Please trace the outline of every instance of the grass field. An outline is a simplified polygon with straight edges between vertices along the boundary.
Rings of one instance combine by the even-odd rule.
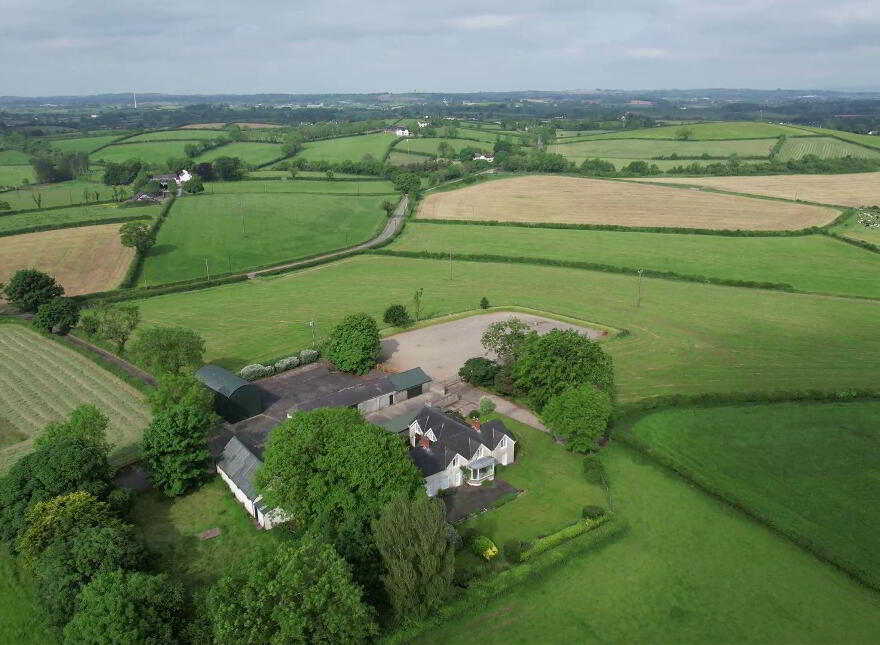
[[[138,159],[153,166],[160,166],[165,164],[169,158],[185,158],[184,146],[187,142],[177,141],[167,141],[169,142],[145,143],[119,143],[99,150],[92,155],[94,161],[119,163],[132,159]]]
[[[103,146],[110,144],[120,138],[119,135],[101,136],[58,139],[49,141],[53,147],[66,153],[73,152],[81,152],[90,153]]]
[[[251,171],[247,174],[250,179],[257,178],[265,178],[282,177],[286,179],[290,177],[288,170],[268,170],[262,169]],[[297,179],[319,178],[324,179],[327,173],[320,171],[307,171],[297,170]],[[335,172],[334,174],[336,179],[363,179],[368,180],[373,178],[347,173],[341,173]]]
[[[152,141],[172,141],[181,140],[188,141],[209,139],[213,139],[225,136],[225,133],[214,130],[182,129],[184,130],[174,130],[146,132],[124,140],[127,142]]]
[[[353,161],[361,161],[366,154],[370,154],[376,159],[381,160],[396,137],[387,133],[374,133],[365,135],[346,137],[306,143],[302,151],[297,154],[297,158],[302,158],[308,161],[324,161],[336,163],[348,160]]]
[[[281,144],[242,142],[234,142],[205,152],[196,158],[196,161],[201,162],[213,161],[220,157],[238,157],[248,164],[257,165],[268,163],[284,156]]]
[[[9,149],[7,150],[0,150],[0,165],[25,165],[30,164],[31,155],[27,153],[16,150]]]
[[[779,160],[784,161],[800,159],[808,154],[815,155],[823,159],[838,158],[849,156],[864,158],[880,158],[880,150],[873,150],[857,145],[841,141],[831,137],[799,137],[787,139],[779,154]]]
[[[868,227],[858,222],[858,216],[855,213],[833,227],[833,231],[847,237],[866,241],[880,246],[880,229],[873,227]]]
[[[659,178],[638,180],[654,183],[674,183],[708,187],[727,191],[775,197],[784,199],[850,206],[856,206],[880,204],[880,172],[825,175],[791,175],[689,178]]]
[[[808,127],[804,126],[803,129],[813,133],[832,136],[848,141],[877,149],[880,149],[880,136],[874,135],[860,134],[837,130],[813,127]]]
[[[678,141],[622,139],[597,139],[548,146],[548,151],[560,154],[574,160],[598,157],[648,160],[654,157],[676,154],[680,157],[698,157],[704,154],[714,157],[728,157],[735,154],[741,157],[768,157],[772,146],[776,143],[775,139],[712,141]]]
[[[15,559],[3,550],[0,550],[0,643],[12,645],[53,645],[58,642],[56,636],[47,626],[47,622],[38,607],[38,597],[31,572],[20,566]]]
[[[215,274],[239,271],[319,254],[358,243],[374,236],[386,216],[381,207],[383,197],[369,197],[267,193],[208,194],[180,199],[174,204],[158,235],[157,244],[148,253],[139,284],[155,284],[202,277],[208,272]]]
[[[476,148],[482,150],[488,151],[492,150],[494,143],[494,139],[491,139],[492,143],[476,141],[466,139],[446,138],[414,138],[401,141],[395,145],[394,151],[402,153],[417,152],[437,154],[439,146],[442,142],[446,142],[456,153],[462,149],[468,147]]]
[[[387,161],[393,165],[400,166],[404,166],[414,164],[421,164],[429,160],[429,157],[423,155],[409,154],[404,152],[400,152],[395,148],[389,155]]]
[[[785,404],[666,410],[643,417],[631,428],[634,435],[690,476],[763,515],[787,533],[802,536],[840,562],[863,571],[865,578],[880,586],[880,552],[875,547],[880,541],[880,510],[875,503],[880,497],[880,475],[875,457],[875,447],[880,441],[880,402],[828,404]]]
[[[29,210],[38,208],[32,196],[35,193],[39,193],[42,199],[42,208],[77,205],[83,202],[83,190],[88,189],[91,193],[98,192],[101,199],[107,199],[112,197],[111,188],[100,183],[86,179],[79,179],[55,184],[44,184],[3,192],[0,199],[9,202],[12,210]],[[2,166],[0,166],[0,173],[2,173]]]
[[[389,248],[393,250],[447,252],[477,255],[481,254],[587,262],[637,269],[641,268],[692,275],[760,282],[788,283],[800,290],[845,295],[880,297],[880,255],[838,241],[824,235],[789,237],[741,237],[655,233],[547,229],[497,226],[439,225],[417,222],[409,222],[403,232]]]
[[[280,180],[256,181],[252,180],[233,182],[210,182],[204,185],[207,193],[319,193],[352,195],[365,194],[395,194],[394,185],[388,181],[336,181],[300,179],[295,180],[284,179]]]
[[[451,619],[411,642],[423,645],[471,641],[495,645],[531,645],[537,643],[576,643],[580,645],[601,645],[610,643],[743,644],[786,644],[811,645],[873,643],[880,632],[880,608],[876,595],[777,535],[736,513],[623,446],[614,445],[602,453],[609,473],[617,512],[630,522],[630,532],[609,546],[568,559],[547,574],[515,586],[512,590]]]
[[[87,206],[79,206],[7,215],[0,214],[0,233],[4,233],[35,226],[45,227],[58,226],[79,222],[91,222],[98,224],[103,220],[120,217],[139,216],[150,218],[158,214],[162,206],[154,205],[125,208],[120,208],[115,204],[96,204]]]
[[[0,237],[0,282],[7,280],[18,270],[24,268],[37,268],[54,276],[65,289],[65,295],[69,296],[102,291],[116,288],[122,280],[134,256],[134,249],[122,247],[119,236],[120,223],[53,230]]]
[[[635,130],[623,130],[607,134],[597,135],[597,138],[608,139],[629,138],[676,139],[676,133],[682,126],[693,130],[692,140],[752,139],[767,138],[775,138],[782,135],[795,136],[801,136],[809,133],[799,128],[771,123],[755,122],[712,122],[688,124],[684,126],[678,125]]]
[[[48,422],[62,420],[78,405],[91,403],[99,407],[110,419],[107,439],[114,447],[110,459],[117,463],[131,459],[142,430],[151,420],[142,395],[133,388],[80,355],[17,325],[3,323],[0,327],[0,353],[4,358],[0,365],[0,472],[5,472],[14,461],[31,450],[33,439]]]
[[[35,176],[31,165],[0,165],[0,186],[7,186],[18,187],[26,182],[31,182],[35,181]],[[5,193],[0,193],[0,200],[4,200]]]
[[[880,305],[872,301],[715,286],[642,278],[641,305],[636,307],[637,277],[548,267],[505,264],[454,262],[450,281],[450,262],[375,256],[363,256],[286,275],[138,301],[145,324],[178,324],[197,330],[207,341],[206,361],[235,367],[284,355],[311,343],[310,320],[316,320],[322,336],[347,314],[364,311],[380,320],[389,303],[409,303],[416,288],[424,287],[425,315],[429,317],[475,309],[483,295],[495,306],[523,306],[630,330],[631,336],[612,341],[607,346],[614,358],[619,395],[624,401],[663,394],[773,389],[875,387],[879,346]],[[382,285],[381,291],[365,287],[369,284]]]
[[[549,222],[630,226],[687,227],[715,229],[786,230],[826,224],[837,216],[837,211],[820,207],[670,188],[624,182],[568,177],[535,175],[488,182],[455,190],[429,194],[420,205],[417,216],[424,219],[492,220],[522,222]]]

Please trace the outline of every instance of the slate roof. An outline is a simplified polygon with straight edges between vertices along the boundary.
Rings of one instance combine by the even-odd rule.
[[[254,474],[263,463],[234,435],[225,446],[218,465],[245,495],[252,501],[259,497],[259,493],[255,490],[252,481]]]
[[[235,391],[242,387],[250,385],[249,382],[221,367],[216,365],[205,365],[195,373],[195,377],[210,389],[227,397],[231,397]]]
[[[299,405],[295,409],[302,411],[307,411],[324,407],[343,407],[354,406],[371,399],[386,394],[390,394],[396,391],[389,378],[385,377],[370,382],[362,383],[314,398]]]
[[[396,391],[404,391],[414,387],[428,383],[432,380],[421,368],[418,367],[396,374],[389,375],[389,379],[394,387]]]

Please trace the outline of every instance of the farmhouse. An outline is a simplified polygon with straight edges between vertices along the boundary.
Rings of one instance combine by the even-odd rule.
[[[214,393],[215,411],[228,421],[236,421],[260,414],[263,410],[263,399],[262,394],[258,387],[251,383],[217,365],[205,365],[195,373],[195,377]]]
[[[385,129],[386,132],[393,134],[396,136],[401,136],[406,137],[411,135],[409,129],[403,126],[392,126]]]
[[[472,160],[476,161],[478,160],[490,162],[490,163],[494,161],[494,156],[487,153],[482,152],[478,153],[475,153]]]
[[[433,496],[443,489],[457,487],[463,484],[478,485],[484,481],[493,479],[496,464],[507,465],[514,462],[516,441],[501,420],[494,420],[481,425],[479,421],[469,425],[426,405],[409,424],[408,431],[411,457],[425,478],[427,494]]]
[[[179,186],[187,182],[193,177],[185,168],[178,173],[169,173],[152,176],[150,180],[158,182],[160,186],[163,190],[167,190],[173,181],[175,185]]]

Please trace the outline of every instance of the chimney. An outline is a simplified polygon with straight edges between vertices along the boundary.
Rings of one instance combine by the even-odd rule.
[[[475,419],[471,421],[472,428],[478,431],[481,429],[481,424],[479,419]]]
[[[430,448],[431,444],[431,442],[429,438],[425,435],[421,435],[419,439],[419,446],[423,448]]]

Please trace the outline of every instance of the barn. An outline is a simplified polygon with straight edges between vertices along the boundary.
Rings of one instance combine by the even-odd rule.
[[[255,385],[217,365],[206,365],[196,372],[196,378],[210,390],[214,392],[215,400],[215,411],[227,421],[234,422],[263,413],[262,391]]]

